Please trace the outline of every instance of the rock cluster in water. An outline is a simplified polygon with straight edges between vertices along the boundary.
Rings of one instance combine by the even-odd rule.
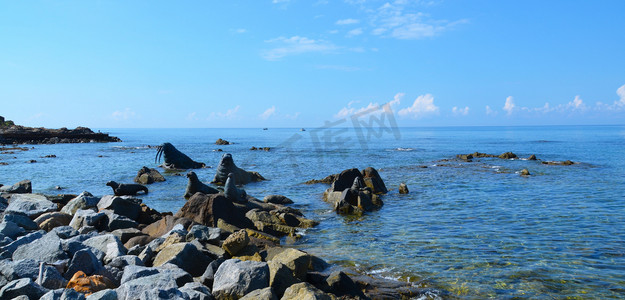
[[[46,144],[69,143],[107,142],[122,142],[119,138],[111,136],[105,133],[94,133],[91,129],[84,127],[79,127],[72,129],[62,128],[58,129],[36,128],[16,125],[11,121],[6,121],[1,116],[0,129],[0,144]]]
[[[383,202],[378,195],[387,193],[388,191],[383,181],[376,170],[372,167],[368,167],[361,172],[356,168],[344,170],[338,175],[326,177],[327,178],[335,178],[330,187],[325,191],[323,195],[324,200],[333,203],[334,209],[338,214],[361,214],[365,212],[382,208]]]

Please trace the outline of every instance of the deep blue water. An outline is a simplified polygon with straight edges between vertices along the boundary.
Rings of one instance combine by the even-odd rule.
[[[551,126],[535,127],[405,128],[360,135],[352,128],[301,131],[297,129],[101,129],[123,139],[123,143],[36,145],[31,150],[0,154],[0,177],[0,183],[7,185],[23,179],[32,179],[34,192],[56,194],[55,185],[64,187],[63,193],[79,193],[85,190],[97,195],[111,194],[107,181],[131,182],[141,166],[155,167],[156,150],[147,146],[169,142],[194,159],[213,167],[195,171],[201,180],[207,182],[213,178],[216,166],[222,153],[232,153],[236,164],[244,169],[257,171],[270,180],[245,186],[247,193],[262,199],[266,194],[282,194],[292,198],[308,217],[322,221],[318,227],[307,230],[296,246],[331,261],[351,266],[364,272],[446,289],[467,299],[499,298],[625,298],[625,126]],[[305,185],[306,180],[319,179],[347,168],[376,167],[391,192],[383,197],[383,209],[358,217],[337,216],[332,210],[331,204],[321,201],[321,195],[328,186],[323,184]],[[150,185],[150,194],[141,199],[158,211],[175,211],[183,205],[186,177],[164,172],[167,182]],[[498,154],[511,151],[525,159],[534,153],[539,159],[553,161],[571,160],[580,163],[570,166],[550,166],[536,161],[487,158],[466,162],[455,160],[455,154],[476,152]],[[407,183],[411,194],[401,196],[397,191],[400,182]],[[233,141],[234,145],[218,146],[213,143],[219,138]],[[251,146],[272,148],[270,152],[249,150]],[[533,176],[523,177],[518,174],[526,167]],[[41,158],[52,153],[57,158]]]

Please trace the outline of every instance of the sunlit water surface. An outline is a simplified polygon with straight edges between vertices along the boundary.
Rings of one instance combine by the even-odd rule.
[[[572,127],[401,128],[399,138],[389,132],[371,136],[364,144],[354,131],[334,129],[301,131],[294,129],[101,129],[122,139],[123,143],[36,145],[31,150],[3,152],[0,157],[0,180],[5,185],[31,178],[35,192],[56,194],[55,186],[64,187],[63,193],[79,193],[86,190],[95,195],[111,194],[107,181],[131,182],[141,166],[157,167],[154,158],[156,150],[147,146],[169,142],[194,159],[213,167],[195,171],[203,182],[211,181],[222,153],[232,153],[236,164],[244,169],[257,171],[270,180],[245,186],[247,193],[260,198],[268,194],[282,194],[292,198],[308,217],[322,221],[318,227],[306,231],[295,246],[331,261],[356,268],[363,272],[444,289],[466,299],[499,298],[624,298],[625,291],[625,126]],[[370,166],[377,169],[391,192],[383,196],[384,208],[360,217],[337,216],[321,196],[327,185],[301,183],[354,167],[361,169]],[[168,181],[150,185],[150,193],[142,198],[148,205],[160,211],[177,211],[184,203],[183,195],[187,180],[183,173],[164,173]],[[541,160],[570,160],[581,163],[570,166],[552,166],[529,160],[475,159],[472,163],[455,160],[455,154],[476,152],[499,154],[510,150],[525,159],[534,153]],[[402,181],[408,185],[411,193],[401,196],[396,190]],[[231,141],[234,145],[220,146],[213,144],[218,137]],[[251,146],[272,148],[270,152],[249,150]],[[526,167],[533,176],[523,177],[518,173]],[[57,158],[42,158],[53,153]]]

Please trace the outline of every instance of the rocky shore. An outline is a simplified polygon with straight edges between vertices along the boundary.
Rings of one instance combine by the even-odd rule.
[[[49,195],[33,194],[31,182],[26,180],[0,189],[0,299],[407,299],[415,297],[439,297],[440,291],[416,287],[406,283],[369,277],[330,265],[320,258],[305,252],[281,245],[285,239],[297,239],[300,229],[315,226],[318,222],[306,218],[300,211],[288,206],[291,200],[281,195],[267,195],[263,201],[248,195],[244,200],[233,201],[223,192],[213,194],[195,193],[176,214],[156,212],[136,197],[107,195],[98,197],[86,192],[76,195]]]
[[[59,129],[35,128],[16,125],[11,121],[5,121],[3,117],[0,117],[0,144],[46,144],[69,143],[107,142],[122,142],[119,138],[111,136],[105,133],[95,132],[88,128],[84,127],[78,127],[74,129],[61,128]]]

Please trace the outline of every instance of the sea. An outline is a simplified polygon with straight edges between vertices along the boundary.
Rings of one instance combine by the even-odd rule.
[[[155,159],[157,145],[169,142],[196,161],[203,162],[210,167],[194,170],[203,182],[211,182],[222,154],[231,153],[238,167],[257,172],[269,180],[245,185],[247,193],[260,199],[269,194],[286,195],[309,218],[321,221],[317,227],[300,231],[301,238],[283,242],[334,263],[370,275],[413,283],[417,286],[442,289],[461,299],[596,299],[625,298],[625,126],[447,127],[426,127],[404,128],[373,122],[369,124],[338,127],[331,124],[313,128],[181,129],[96,129],[121,138],[123,142],[43,145],[22,145],[29,150],[1,150],[0,184],[9,185],[25,179],[32,180],[33,192],[49,194],[89,192],[97,196],[113,193],[106,183],[110,180],[130,184],[141,167],[157,168],[166,178],[166,182],[149,184],[149,194],[140,197],[147,205],[160,211],[178,211],[185,203],[186,172],[165,172]],[[381,209],[358,216],[336,215],[332,205],[321,199],[327,184],[303,184],[310,179],[319,179],[346,169],[368,167],[377,169],[390,193],[381,196],[384,204]],[[490,154],[515,153],[518,159],[475,158],[471,161],[458,160],[455,155],[477,152]],[[574,165],[551,165],[542,162],[572,160]],[[408,184],[409,194],[398,194],[399,183]],[[233,145],[215,145],[218,138],[230,141]],[[271,147],[269,151],[249,150],[253,147]],[[521,176],[522,169],[527,169],[531,176]],[[533,154],[538,160],[527,160]]]

